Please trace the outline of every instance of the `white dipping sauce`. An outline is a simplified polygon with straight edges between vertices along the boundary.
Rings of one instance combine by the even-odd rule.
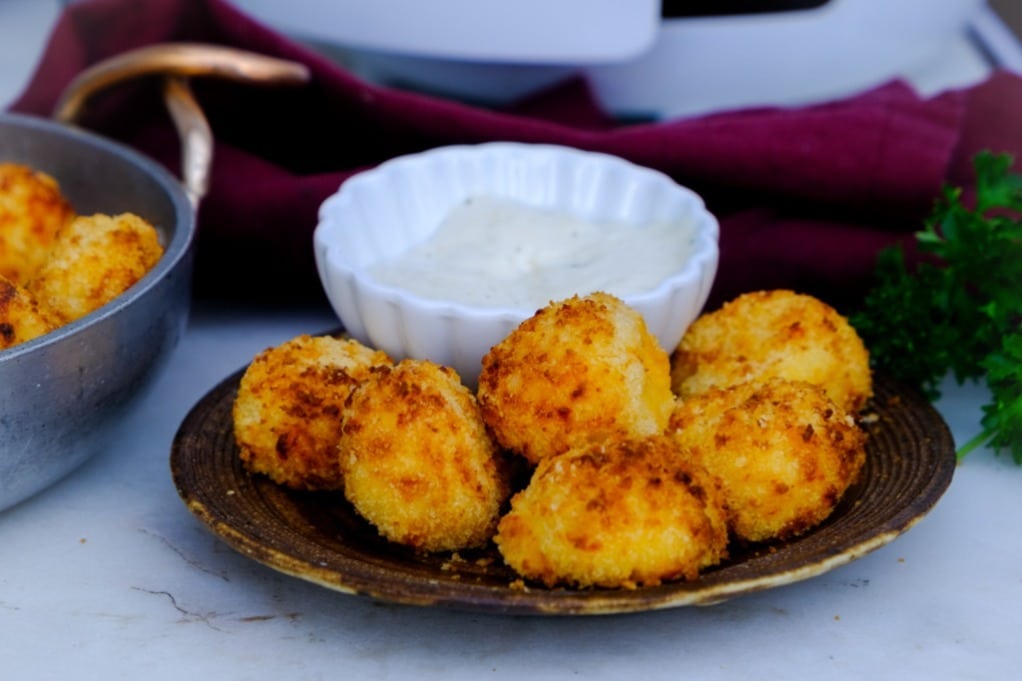
[[[452,210],[430,238],[396,258],[377,264],[369,270],[376,281],[405,289],[429,299],[447,300],[484,307],[509,307],[538,309],[552,301],[602,290],[620,297],[649,290],[680,268],[691,252],[694,234],[693,225],[680,222],[664,222],[641,225],[590,221],[505,199],[480,197],[469,199]]]

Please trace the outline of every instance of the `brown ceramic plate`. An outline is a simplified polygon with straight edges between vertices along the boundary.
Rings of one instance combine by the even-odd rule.
[[[851,489],[829,519],[810,533],[794,540],[753,549],[734,549],[732,559],[693,580],[631,590],[546,588],[533,585],[513,586],[517,578],[493,548],[456,555],[420,555],[381,539],[339,494],[295,493],[247,472],[241,467],[232,435],[231,408],[241,375],[241,371],[227,378],[199,401],[183,421],[172,447],[171,469],[178,492],[191,511],[233,549],[281,572],[336,590],[391,602],[501,613],[566,615],[616,613],[719,602],[732,597],[803,580],[850,562],[890,542],[930,511],[950,483],[955,466],[954,442],[942,418],[924,399],[882,377],[876,378],[867,462],[861,481]]]

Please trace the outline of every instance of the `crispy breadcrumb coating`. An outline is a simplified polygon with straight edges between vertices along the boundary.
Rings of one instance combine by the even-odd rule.
[[[0,351],[45,334],[56,328],[56,321],[44,309],[40,308],[28,292],[0,274]]]
[[[243,375],[233,407],[234,432],[242,461],[249,471],[266,475],[275,482],[297,489],[320,490],[339,490],[343,484],[336,450],[341,431],[341,413],[345,401],[355,386],[369,377],[372,368],[390,364],[391,360],[384,352],[371,349],[353,340],[330,337],[302,335],[262,352],[256,356]]]
[[[858,412],[872,395],[872,381],[867,349],[849,322],[830,306],[811,296],[786,290],[774,290],[743,294],[715,311],[703,315],[691,325],[672,357],[672,387],[681,398],[704,392],[712,387],[726,387],[752,380],[763,380],[774,377],[807,381],[824,387],[831,398],[846,411]]]
[[[126,213],[117,216],[99,215],[76,217],[58,233],[47,258],[27,287],[40,302],[67,323],[75,320],[102,306],[125,291],[143,277],[158,262],[164,251],[154,227],[137,215]]]
[[[578,445],[614,437],[637,436],[662,433],[673,407],[668,356],[647,328],[641,315],[610,294],[599,293],[548,304],[483,356],[478,392],[484,418],[502,447],[515,451],[533,463]]]
[[[513,497],[510,511],[501,519],[495,541],[506,563],[523,576],[550,586],[558,585],[636,588],[681,578],[694,580],[702,569],[715,565],[726,556],[728,535],[722,495],[713,478],[699,466],[685,459],[673,439],[662,435],[587,444],[565,453],[542,459],[527,487]]]
[[[849,486],[856,481],[865,462],[865,435],[848,413],[832,402],[818,385],[772,378],[764,383],[746,383],[723,390],[714,388],[678,402],[668,430],[694,462],[701,464],[720,481],[729,511],[729,524],[734,537],[748,541],[791,538],[812,528],[829,516]]]
[[[510,489],[508,466],[486,430],[475,399],[453,370],[425,360],[403,360],[389,370],[378,370],[353,392],[343,412],[343,433],[338,447],[345,494],[356,510],[388,540],[426,551],[456,550],[481,546],[491,538]]]
[[[56,234],[74,215],[73,209],[61,192],[56,180],[49,175],[15,163],[0,163],[0,275],[21,286],[26,286],[48,255]]]

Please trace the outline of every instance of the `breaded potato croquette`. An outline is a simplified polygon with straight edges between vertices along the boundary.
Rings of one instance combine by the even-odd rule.
[[[670,362],[666,352],[648,330],[641,314],[606,292],[550,303],[517,327],[483,357],[477,392],[485,420],[501,446],[516,452],[532,463],[579,445],[606,439],[661,433],[668,422],[674,399],[670,384]]]
[[[728,508],[730,529],[735,537],[750,542],[789,538],[806,532],[829,516],[849,486],[856,481],[865,462],[865,435],[847,412],[834,403],[818,385],[772,378],[764,383],[746,383],[723,390],[714,388],[679,402],[673,414],[668,431],[693,461],[701,465],[719,480]]]
[[[715,565],[727,556],[728,534],[722,495],[713,478],[704,469],[682,457],[676,442],[663,434],[639,438],[611,439],[602,443],[592,443],[541,460],[527,487],[513,497],[510,510],[500,521],[495,542],[506,563],[522,576],[550,585],[636,588],[681,578],[694,580],[702,569]]]
[[[50,176],[23,165],[12,163],[0,163],[0,275],[21,286],[25,286],[32,278],[48,255],[56,234],[74,215],[71,205],[62,194],[56,180]]]
[[[391,360],[384,352],[371,349],[353,340],[324,336],[301,335],[277,346],[265,350],[255,357],[244,373],[232,409],[235,437],[243,464],[251,472],[263,474],[279,484],[301,490],[340,490],[342,485],[340,468],[337,459],[337,445],[341,430],[341,414],[344,404],[354,387],[369,377],[372,368],[391,364]]]
[[[125,291],[143,277],[158,262],[164,251],[154,226],[134,214],[126,213],[115,216],[99,215],[76,217],[58,233],[48,257],[27,287],[39,302],[66,322],[71,322],[102,306]]]
[[[492,537],[504,503],[510,494],[509,467],[485,428],[475,398],[452,369],[424,360],[405,359],[390,369],[375,371],[371,377],[352,392],[343,412],[343,432],[338,447],[346,497],[360,515],[374,525],[382,536],[391,541],[425,551],[457,550],[481,546]]]
[[[703,315],[690,326],[672,357],[672,387],[683,398],[704,392],[711,387],[724,388],[752,380],[763,380],[775,377],[804,381],[824,386],[829,396],[846,411],[858,412],[872,395],[872,380],[867,349],[855,330],[836,310],[814,297],[785,290],[773,290],[743,294],[717,310]]]
[[[0,274],[0,351],[45,334],[56,328],[56,323],[46,311],[41,309],[29,293]]]

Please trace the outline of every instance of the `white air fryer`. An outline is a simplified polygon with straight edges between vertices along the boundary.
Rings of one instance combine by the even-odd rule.
[[[751,106],[812,103],[847,95],[893,78],[906,78],[925,90],[962,84],[978,78],[986,66],[968,41],[967,26],[986,0],[504,0],[236,0],[238,6],[270,25],[322,49],[360,75],[374,81],[482,104],[497,104],[513,101],[573,75],[584,74],[607,111],[626,117],[673,117]]]

